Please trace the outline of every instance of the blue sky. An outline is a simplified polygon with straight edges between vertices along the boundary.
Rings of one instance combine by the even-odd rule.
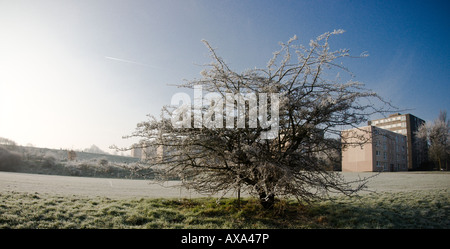
[[[169,85],[200,77],[201,65],[209,62],[208,51],[200,40],[206,39],[236,71],[265,66],[280,43],[297,34],[299,43],[307,45],[310,40],[325,32],[343,28],[347,32],[334,38],[331,43],[332,49],[348,48],[355,56],[367,51],[370,57],[344,61],[356,78],[400,108],[428,121],[435,119],[440,110],[449,110],[450,5],[445,1],[324,1],[248,1],[193,1],[73,0],[46,1],[40,0],[2,0],[0,4],[0,137],[10,138],[23,145],[30,143],[40,147],[83,149],[95,144],[105,151],[111,145],[128,146],[132,141],[121,138],[133,131],[137,123],[146,119],[146,114],[158,115],[162,105],[169,103],[172,95],[183,90]]]

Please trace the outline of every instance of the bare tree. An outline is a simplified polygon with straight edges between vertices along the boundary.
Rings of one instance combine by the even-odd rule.
[[[11,148],[15,148],[17,145],[15,141],[11,140],[6,138],[0,137],[0,146],[3,146]]]
[[[7,149],[0,146],[0,171],[17,171],[20,167],[20,165],[22,161],[20,154],[16,152],[7,150]]]
[[[443,169],[443,164],[448,171],[448,162],[450,154],[450,122],[447,118],[447,112],[441,110],[438,118],[432,123],[426,123],[420,127],[416,134],[419,139],[426,142],[428,145],[428,152],[430,159],[434,161],[437,165],[439,170]]]
[[[266,68],[257,68],[238,73],[232,70],[207,42],[203,41],[209,50],[212,61],[201,73],[202,77],[185,83],[179,87],[196,90],[200,89],[209,93],[199,97],[194,96],[194,109],[186,95],[182,106],[175,105],[164,107],[160,119],[150,116],[149,120],[138,124],[135,132],[127,137],[140,137],[142,147],[155,146],[161,152],[147,158],[147,162],[158,174],[158,179],[165,180],[178,176],[186,187],[209,194],[246,191],[257,196],[263,208],[272,208],[276,197],[292,197],[307,201],[328,196],[332,191],[351,195],[365,187],[366,179],[355,182],[346,182],[340,173],[327,170],[323,162],[332,152],[340,149],[341,143],[336,143],[343,128],[352,128],[368,120],[369,116],[391,106],[372,91],[365,89],[363,84],[352,80],[353,76],[341,63],[342,58],[350,57],[348,50],[330,51],[329,39],[343,30],[323,34],[310,42],[309,46],[295,45],[296,37],[291,38],[287,43],[280,43],[281,49],[274,53]],[[330,80],[328,73],[339,75],[338,71],[348,73],[349,80],[343,80],[340,75]],[[351,142],[342,141],[344,146]]]

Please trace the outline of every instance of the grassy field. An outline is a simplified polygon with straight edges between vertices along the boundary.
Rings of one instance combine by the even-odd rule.
[[[357,198],[337,197],[330,201],[323,201],[307,205],[301,205],[295,201],[279,201],[275,209],[271,211],[262,210],[255,199],[245,198],[240,209],[236,208],[236,199],[223,199],[218,203],[213,198],[177,199],[133,198],[126,199],[94,198],[75,196],[62,196],[47,194],[37,194],[13,192],[0,192],[0,228],[55,228],[59,229],[82,228],[108,229],[125,228],[195,228],[254,228],[258,229],[267,228],[382,228],[450,228],[450,193],[446,190],[369,194],[365,194]]]
[[[163,186],[157,182],[150,180],[106,178],[86,177],[64,176],[7,172],[0,172],[0,192],[14,192],[46,194],[60,196],[84,196],[92,198],[103,197],[114,199],[143,198],[194,198],[209,197],[208,195],[200,194],[184,188],[180,188],[181,181],[172,181],[166,182]],[[370,179],[367,185],[367,191],[362,191],[361,194],[375,192],[379,193],[384,192],[396,193],[397,192],[407,192],[445,190],[450,190],[450,172],[388,172],[377,175],[370,172],[361,173],[343,172],[342,175],[347,181],[354,181],[366,177],[376,176]],[[236,197],[236,193],[230,191],[226,197]],[[246,193],[241,193],[241,196],[250,197]],[[218,197],[218,195],[212,197]]]
[[[266,229],[291,228],[450,228],[450,173],[442,172],[423,172],[383,173],[371,179],[368,185],[369,192],[364,192],[358,197],[335,196],[332,200],[320,201],[307,205],[290,200],[279,201],[273,211],[263,210],[255,199],[246,196],[240,209],[236,207],[236,200],[232,195],[216,204],[216,198],[209,198],[175,187],[178,182],[172,182],[165,187],[143,180],[44,175],[4,172],[0,172],[0,228],[55,228],[59,229],[80,228],[110,229],[123,228],[247,228]],[[346,180],[352,180],[372,175],[374,173],[342,173]]]

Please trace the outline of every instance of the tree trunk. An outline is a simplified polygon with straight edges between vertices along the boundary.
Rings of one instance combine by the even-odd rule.
[[[237,196],[238,194],[237,198],[238,198],[237,208],[240,209],[241,207],[241,200],[240,195],[241,189],[239,184],[238,191]]]

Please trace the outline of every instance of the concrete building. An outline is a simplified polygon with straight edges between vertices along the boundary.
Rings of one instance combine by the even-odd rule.
[[[131,157],[142,159],[142,148],[137,147],[133,147],[131,150]]]
[[[407,137],[407,150],[408,166],[408,170],[414,170],[419,168],[421,164],[428,161],[427,145],[416,137],[415,132],[417,132],[420,126],[425,123],[425,121],[411,114],[403,114],[397,113],[393,114],[386,118],[373,120],[368,122],[368,125],[372,125],[404,135]]]
[[[132,147],[131,152],[131,156],[137,158],[141,159],[141,161],[149,160],[162,160],[163,157],[170,155],[170,149],[164,146],[158,146],[156,147],[149,144],[134,144]]]
[[[390,171],[408,171],[407,163],[406,136],[373,126],[367,126],[343,131],[342,134],[342,139],[345,144],[350,144],[342,148],[342,171],[347,172],[367,172]]]

